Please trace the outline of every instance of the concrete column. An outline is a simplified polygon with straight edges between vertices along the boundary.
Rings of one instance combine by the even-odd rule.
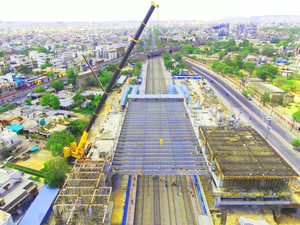
[[[196,127],[196,123],[197,119],[196,116],[194,117],[193,126]]]
[[[202,152],[206,154],[207,152],[207,146],[203,145],[202,148]]]

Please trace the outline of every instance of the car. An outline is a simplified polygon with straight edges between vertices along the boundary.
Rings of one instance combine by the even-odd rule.
[[[269,117],[265,117],[265,120],[269,122],[271,122],[271,118]]]
[[[247,97],[249,98],[247,99],[251,101],[253,99],[249,97]]]

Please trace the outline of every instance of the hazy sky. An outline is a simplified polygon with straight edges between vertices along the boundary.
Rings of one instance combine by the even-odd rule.
[[[0,0],[0,20],[5,21],[99,21],[142,20],[146,14],[151,4],[151,0],[83,0],[79,1],[73,0],[16,0],[12,1],[4,0]],[[159,10],[159,20],[213,20],[228,17],[244,17],[268,15],[299,15],[300,1],[296,0],[275,1],[273,0],[252,0],[248,1],[240,0],[157,0],[156,3],[160,5]],[[152,16],[151,21],[156,21],[158,17],[156,11]]]

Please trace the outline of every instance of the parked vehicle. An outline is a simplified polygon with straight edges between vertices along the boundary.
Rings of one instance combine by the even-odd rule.
[[[247,97],[249,101],[250,100],[251,102],[252,98],[248,97]]]
[[[271,118],[269,117],[265,117],[265,119],[267,122],[271,122]]]

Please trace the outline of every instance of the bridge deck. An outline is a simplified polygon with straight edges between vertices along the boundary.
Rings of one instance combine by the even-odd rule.
[[[190,121],[186,116],[186,111],[182,101],[174,100],[151,100],[147,100],[130,102],[116,149],[112,165],[116,172],[127,174],[181,174],[190,175],[199,174],[199,175],[207,173],[207,168],[205,160],[203,156],[200,152],[200,148]],[[161,146],[160,142],[161,138],[163,141]]]

